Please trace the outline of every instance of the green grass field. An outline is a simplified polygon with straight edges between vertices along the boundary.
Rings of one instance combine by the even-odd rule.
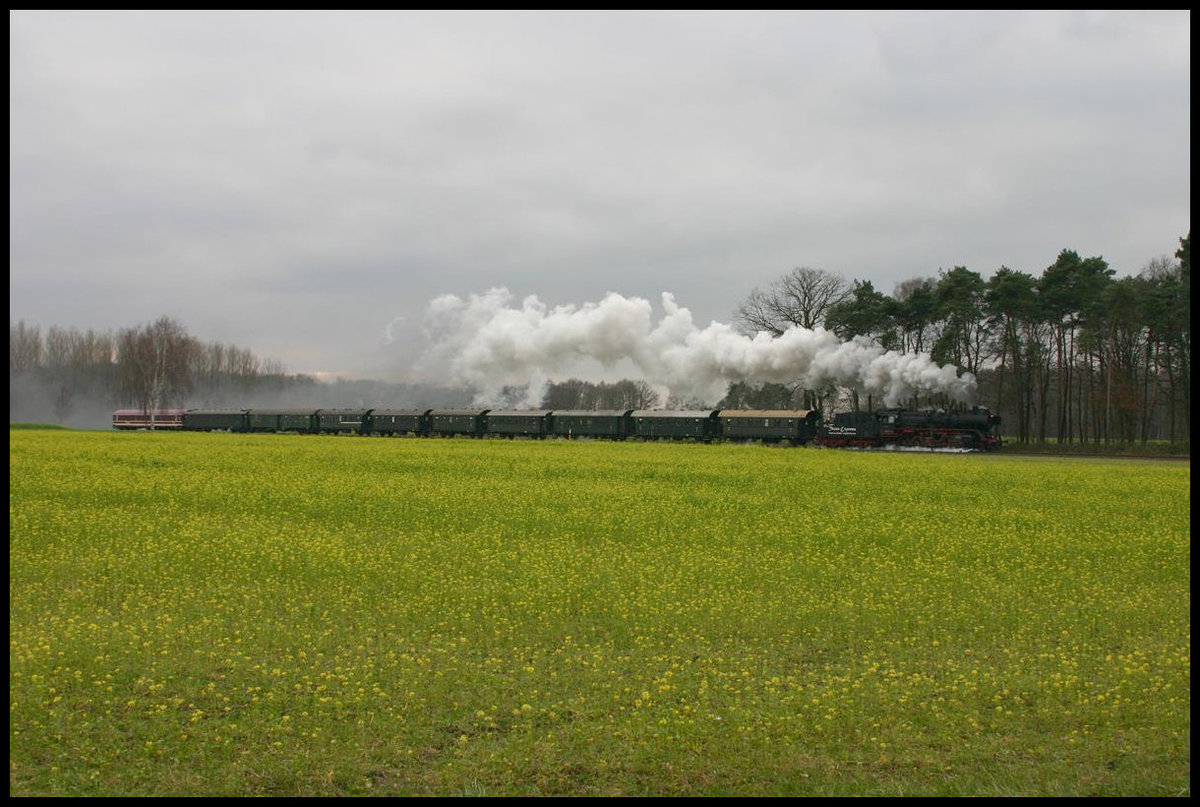
[[[886,454],[768,447],[10,430],[10,796],[326,795],[1190,795],[1190,464],[994,456]]]

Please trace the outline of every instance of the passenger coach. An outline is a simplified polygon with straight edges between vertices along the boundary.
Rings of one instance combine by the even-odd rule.
[[[816,410],[720,410],[718,415],[722,436],[727,439],[740,440],[761,440],[767,442],[786,442],[796,445],[807,443],[815,436],[820,423],[820,413]]]
[[[640,410],[632,412],[635,435],[642,439],[692,439],[707,442],[719,436],[718,410],[685,410],[681,411],[659,410]]]
[[[552,412],[552,430],[554,435],[566,438],[597,438],[623,440],[633,435],[634,431],[631,416],[634,410],[566,410]]]

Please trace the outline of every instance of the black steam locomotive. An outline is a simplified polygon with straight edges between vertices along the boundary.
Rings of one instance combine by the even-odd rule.
[[[114,429],[163,429],[167,430],[379,435],[383,436],[544,438],[624,440],[758,441],[774,443],[865,449],[915,449],[967,451],[988,451],[1000,448],[999,418],[980,406],[964,413],[894,409],[871,412],[839,413],[826,425],[817,410],[575,410],[415,409],[289,409],[169,410],[154,418],[124,410],[114,413]]]
[[[983,407],[976,407],[967,412],[957,413],[941,411],[888,409],[871,412],[849,412],[836,414],[832,422],[821,426],[813,441],[815,445],[842,448],[938,449],[944,450],[989,451],[1000,448],[1001,440],[998,432],[1001,419]]]

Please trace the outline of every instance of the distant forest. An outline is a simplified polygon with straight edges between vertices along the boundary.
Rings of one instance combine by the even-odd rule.
[[[1173,259],[1164,255],[1150,260],[1138,275],[1118,278],[1102,257],[1085,258],[1066,248],[1038,277],[1002,266],[988,279],[962,266],[898,284],[891,297],[878,292],[869,281],[848,283],[840,276],[818,269],[799,267],[765,290],[753,290],[734,318],[744,334],[767,331],[778,335],[791,325],[827,328],[845,341],[857,335],[899,352],[928,352],[934,361],[974,373],[979,382],[979,402],[1003,417],[1003,435],[1020,441],[1141,442],[1156,440],[1190,444],[1190,232],[1179,241]],[[758,409],[787,403],[824,409],[837,408],[841,397],[852,408],[877,408],[878,401],[861,402],[853,391],[777,388],[775,396],[763,396],[764,389],[734,385],[723,404]],[[952,405],[946,400],[913,400],[907,406]]]
[[[736,311],[735,324],[747,336],[763,331],[779,335],[792,326],[827,328],[844,340],[862,336],[889,350],[929,353],[934,361],[974,373],[980,383],[979,403],[1004,417],[1003,434],[1020,441],[1143,442],[1158,440],[1190,444],[1190,231],[1173,255],[1151,259],[1138,275],[1117,279],[1105,260],[1064,249],[1039,277],[1002,266],[988,278],[962,266],[898,284],[889,297],[865,281],[852,281],[821,269],[798,267],[764,290],[754,289]],[[10,323],[10,421],[37,421],[96,428],[107,426],[112,408],[295,406],[457,407],[471,404],[473,391],[370,381],[321,382],[310,376],[289,374],[278,361],[258,359],[249,349],[191,338],[181,324],[165,316],[148,325],[103,332]],[[877,409],[881,402],[861,398],[852,390],[806,389],[799,385],[734,383],[721,401],[663,401],[644,381],[590,382],[573,378],[549,383],[540,404],[545,409],[748,408]],[[492,406],[513,407],[528,396],[526,388],[508,388]],[[906,401],[906,406],[953,406],[952,401],[932,399]]]
[[[54,326],[45,331],[20,321],[10,325],[10,422],[56,423],[83,428],[106,428],[111,425],[113,408],[153,409],[180,406],[203,408],[252,407],[372,407],[384,402],[391,407],[463,406],[471,401],[471,391],[366,380],[340,380],[327,383],[305,374],[289,374],[278,360],[260,360],[251,350],[222,342],[204,343],[188,335],[182,324],[164,316],[151,324],[114,331],[100,331]]]

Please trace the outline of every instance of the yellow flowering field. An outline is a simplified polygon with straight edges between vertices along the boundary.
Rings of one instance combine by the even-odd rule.
[[[10,430],[10,796],[657,795],[1190,795],[1190,465],[1120,460],[866,453],[761,446]]]

